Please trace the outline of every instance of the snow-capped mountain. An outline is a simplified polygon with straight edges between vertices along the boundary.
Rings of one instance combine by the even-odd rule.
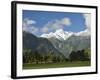
[[[87,30],[85,30],[80,32],[74,33],[76,32],[69,32],[63,30],[63,29],[60,29],[56,30],[53,34],[53,32],[48,33],[50,34],[42,34],[41,37],[49,38],[53,38],[53,37],[58,39],[61,40],[66,40],[73,35],[78,36],[89,36],[90,34],[91,33]]]
[[[90,48],[91,41],[90,32],[87,30],[82,31],[80,32],[76,32],[78,33],[64,31],[61,29],[57,30],[55,31],[57,32],[52,33],[54,32],[48,33],[50,34],[45,34],[41,35],[41,37],[45,37],[46,38],[52,43],[54,47],[66,57],[68,58],[71,52],[74,51],[85,49]]]
[[[66,32],[62,29],[60,29],[56,30],[53,34],[53,32],[48,33],[50,34],[42,34],[41,37],[50,38],[54,37],[55,38],[59,39],[60,40],[65,40],[69,38],[73,33],[74,32]]]

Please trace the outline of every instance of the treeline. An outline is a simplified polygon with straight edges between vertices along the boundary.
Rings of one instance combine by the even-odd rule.
[[[72,61],[85,61],[90,60],[91,56],[90,53],[90,49],[84,49],[86,50],[82,49],[84,50],[72,51],[69,57],[69,60]]]
[[[63,62],[67,60],[65,58],[60,56],[54,55],[54,53],[52,52],[45,54],[39,54],[38,51],[33,51],[29,49],[30,50],[24,50],[23,53],[23,63],[30,63],[37,64],[46,63],[50,63]]]
[[[39,54],[38,51],[33,51],[30,49],[24,49],[23,52],[23,63],[30,63],[35,64],[48,63],[54,63],[61,62],[74,61],[85,61],[90,60],[91,56],[90,53],[90,49],[83,50],[73,51],[71,52],[68,59],[64,57],[55,55],[53,52],[48,53],[44,54]]]

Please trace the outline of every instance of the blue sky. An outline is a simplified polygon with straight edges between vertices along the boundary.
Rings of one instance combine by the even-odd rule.
[[[27,10],[23,10],[23,30],[29,31],[30,32],[38,36],[40,36],[42,34],[47,33],[54,32],[58,29],[63,29],[65,31],[78,32],[82,31],[86,29],[86,25],[85,21],[86,22],[84,17],[82,13],[78,13],[64,12],[59,12],[43,11],[39,11]]]

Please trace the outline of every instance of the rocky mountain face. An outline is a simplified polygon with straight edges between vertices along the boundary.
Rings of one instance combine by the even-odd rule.
[[[44,38],[39,37],[41,38],[39,38],[32,34],[24,31],[23,34],[23,49],[31,49],[34,53],[36,50],[39,54],[43,55],[47,55],[45,54],[51,53],[56,56],[64,57],[64,55],[57,50],[48,39]]]

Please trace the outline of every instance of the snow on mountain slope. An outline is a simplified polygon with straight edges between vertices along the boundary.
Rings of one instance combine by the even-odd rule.
[[[89,36],[91,34],[87,31],[89,30],[85,30],[80,32],[74,33],[76,32],[69,32],[63,30],[63,29],[60,29],[56,30],[53,34],[53,32],[48,33],[50,34],[43,34],[39,37],[52,38],[53,37],[58,39],[61,40],[66,40],[73,35],[78,36]]]

